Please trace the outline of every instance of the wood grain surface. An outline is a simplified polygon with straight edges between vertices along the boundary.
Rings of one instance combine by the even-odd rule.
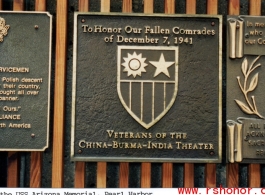
[[[35,11],[46,11],[46,0],[35,0]]]
[[[127,162],[122,162],[120,163],[119,176],[119,187],[122,188],[128,188],[129,186],[129,163]],[[125,13],[131,13],[132,11],[132,0],[123,0],[122,7],[122,12]]]
[[[84,162],[75,162],[75,182],[74,184],[75,188],[83,188],[85,187],[85,183],[86,167],[86,163]],[[87,0],[79,0],[78,8],[80,12],[88,12],[89,8],[89,1]]]
[[[150,188],[151,186],[151,163],[145,162],[146,163],[142,163],[141,166],[141,187],[144,188]]]
[[[175,12],[175,0],[166,0],[164,1],[165,5],[165,13],[168,14],[174,14]]]
[[[106,188],[106,183],[107,167],[107,163],[105,162],[98,162],[97,165],[97,188]]]
[[[218,0],[208,0],[207,3],[207,14],[218,14]]]
[[[7,187],[11,188],[15,187],[19,187],[19,172],[20,170],[19,163],[20,157],[19,159],[20,154],[17,152],[8,152],[8,162],[7,179]]]
[[[121,163],[120,162],[119,177],[119,187],[122,188],[128,188],[129,186],[129,163],[125,162]]]
[[[240,0],[229,0],[228,3],[228,14],[231,15],[239,15],[240,11]]]
[[[189,14],[196,14],[196,0],[186,0],[186,13]]]
[[[260,164],[250,164],[248,167],[248,186],[254,188],[259,188],[261,184],[261,171]],[[258,16],[262,15],[261,14],[261,0],[249,0],[249,15]]]
[[[101,12],[110,12],[110,0],[101,0]]]
[[[231,188],[232,187],[238,187],[239,185],[239,164],[237,163],[228,163],[226,166],[226,175],[227,183],[227,187]]]
[[[184,166],[184,177],[183,184],[184,182],[184,187],[194,187],[194,164],[190,163],[185,163]],[[194,0],[186,0],[186,14],[196,14],[196,1]]]
[[[64,133],[65,99],[65,91],[66,69],[67,45],[67,1],[63,0],[57,0],[56,26],[56,42],[55,73],[55,79],[54,102],[54,115],[53,138],[53,144],[52,167],[52,188],[63,188],[63,180],[64,174],[63,170],[64,166]]]
[[[19,187],[19,176],[20,154],[17,152],[15,152],[11,151],[13,152],[8,152],[8,162],[7,179],[7,187]],[[23,11],[24,7],[24,0],[14,0],[13,3],[13,11]]]
[[[79,0],[78,6],[79,12],[87,12],[89,9],[89,0]]]
[[[216,164],[213,164],[209,163],[205,165],[205,186],[211,188],[217,187],[216,186]]]
[[[184,186],[185,187],[189,188],[194,187],[194,164],[192,163],[185,163],[184,166],[184,176],[183,180]]]
[[[131,13],[132,11],[132,0],[123,0],[122,9],[123,12],[126,13]]]
[[[145,14],[152,13],[153,13],[154,5],[154,0],[145,0],[144,3],[144,12]]]
[[[141,187],[144,188],[150,188],[151,186],[151,163],[146,162],[141,164]],[[145,1],[144,2],[144,12],[145,14],[152,13],[153,13],[153,4],[154,4],[153,0],[147,0]]]
[[[215,164],[210,163],[205,165],[205,186],[208,187],[212,187],[210,188],[216,187],[216,164]],[[214,14],[218,14],[218,1],[216,0],[208,0],[207,3],[207,14],[213,15]]]
[[[33,188],[40,188],[41,186],[41,180],[42,168],[43,152],[31,152],[31,156],[30,173],[30,187]],[[35,0],[35,11],[46,11],[46,0]]]
[[[227,187],[238,187],[239,185],[239,165],[236,163],[230,164],[230,163],[226,165],[226,173],[227,179],[226,183]],[[239,15],[240,11],[240,1],[238,0],[229,0],[228,3],[228,14],[231,15]]]
[[[33,188],[39,188],[41,187],[41,183],[42,167],[43,153],[41,152],[31,152],[31,156],[30,173],[30,187]]]
[[[173,185],[173,163],[163,163],[162,166],[162,187],[165,188],[171,188]],[[165,0],[165,14],[174,14],[175,12],[175,0]]]
[[[24,0],[13,0],[13,10],[16,11],[23,11],[24,9]]]

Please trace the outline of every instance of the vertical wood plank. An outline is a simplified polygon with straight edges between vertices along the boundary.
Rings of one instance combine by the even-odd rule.
[[[101,12],[110,12],[110,0],[101,0]]]
[[[19,163],[20,159],[19,156],[20,156],[18,152],[15,152],[11,151],[13,152],[8,152],[8,163],[7,180],[7,187],[19,187]],[[16,11],[23,11],[24,7],[24,0],[14,0],[13,3],[13,10]]]
[[[226,171],[227,187],[229,188],[234,187],[238,187],[239,183],[239,167],[238,163],[230,163],[226,165]]]
[[[119,177],[119,187],[122,188],[128,188],[129,186],[129,163],[127,162],[122,162],[121,164],[120,162]],[[123,0],[122,8],[122,12],[125,13],[131,13],[132,11],[132,0]]]
[[[184,187],[194,187],[194,164],[190,163],[185,163],[184,166]],[[186,3],[186,14],[196,14],[196,0],[187,0]]]
[[[7,187],[19,187],[19,153],[17,152],[8,152],[8,163],[7,180]]]
[[[249,0],[249,6],[250,4],[249,9],[249,15],[253,15],[260,16],[261,14],[261,0]]]
[[[255,188],[259,188],[261,184],[261,173],[260,164],[250,164],[248,167],[248,183],[249,187]],[[249,10],[249,14],[252,15],[260,16],[261,14],[261,0],[249,0],[249,6],[250,4]]]
[[[97,165],[97,188],[106,188],[106,184],[107,170],[107,163],[105,162],[98,162]],[[106,0],[102,0],[101,3],[101,12],[109,12],[110,8],[110,7],[107,7],[109,3],[109,6],[110,6],[109,2]]]
[[[42,165],[42,159],[43,153],[41,152],[31,152],[31,157],[30,174],[30,187],[33,188],[39,188],[41,187],[41,183]]]
[[[207,3],[207,14],[218,14],[218,0],[208,0]]]
[[[123,4],[122,11],[125,13],[131,13],[132,11],[132,0],[123,0]]]
[[[105,162],[98,162],[97,165],[97,188],[106,188],[106,183],[107,167],[107,163]]]
[[[85,164],[86,166],[85,162],[76,162],[75,165],[75,182],[74,184],[75,188],[84,188],[85,186],[85,175],[86,169]],[[79,11],[82,12],[87,12],[89,9],[89,1],[87,0],[79,0]]]
[[[259,188],[261,185],[261,173],[260,164],[250,164],[248,167],[248,186],[252,188]]]
[[[41,152],[31,152],[31,156],[30,173],[30,187],[33,188],[39,188],[41,187],[41,183],[42,165],[42,159],[43,153]],[[46,0],[36,0],[35,3],[35,11],[46,11]]]
[[[77,188],[84,188],[85,186],[85,169],[86,171],[85,166],[86,166],[85,162],[76,162],[75,165],[75,180],[74,187]]]
[[[212,187],[210,188],[216,187],[216,164],[210,164],[210,163],[205,165],[205,186],[208,187]],[[218,0],[208,0],[207,3],[207,14],[217,14],[218,6]]]
[[[65,86],[66,68],[67,34],[67,1],[63,0],[57,0],[57,4],[56,27],[56,48],[55,71],[55,79],[54,102],[54,117],[53,140],[53,145],[52,168],[52,188],[63,188],[63,169],[64,165],[63,161],[64,147],[64,126],[65,104]]]
[[[35,0],[35,11],[46,11],[46,0]]]
[[[141,164],[141,187],[144,188],[150,188],[151,186],[151,163],[146,162]],[[144,12],[145,14],[149,13],[153,13],[153,4],[154,4],[153,0],[147,0],[145,1],[144,2]]]
[[[186,0],[186,13],[189,14],[196,14],[196,0]]]
[[[153,13],[154,5],[154,0],[145,0],[144,3],[144,13],[147,13],[145,14],[149,13]]]
[[[184,187],[188,187],[189,188],[194,187],[194,164],[192,163],[185,163],[184,166]]]
[[[165,188],[172,188],[173,184],[173,163],[163,163],[162,168],[162,187]]]
[[[165,2],[165,13],[168,14],[174,14],[175,12],[175,0],[165,0],[164,4]]]
[[[145,162],[147,163],[142,163],[141,166],[141,187],[144,188],[150,188],[151,186],[151,163]]]
[[[0,0],[0,10],[2,10],[2,0]]]
[[[217,187],[216,186],[216,164],[211,164],[209,163],[205,165],[205,186],[211,188]]]
[[[229,0],[228,7],[228,9],[229,15],[239,15],[240,11],[240,0]]]
[[[165,188],[171,188],[173,185],[173,163],[163,163],[162,166],[162,187]],[[174,14],[175,12],[175,0],[165,0],[165,14]]]
[[[13,10],[16,11],[23,11],[24,9],[24,0],[13,0]]]
[[[226,180],[227,186],[228,187],[238,187],[239,185],[239,165],[236,163],[234,163],[230,164],[230,163],[226,165],[227,181]],[[239,15],[240,11],[240,1],[238,0],[229,0],[228,5],[228,14],[231,15]]]
[[[122,188],[128,188],[129,186],[129,163],[125,162],[121,163],[120,162],[119,178],[119,187]]]
[[[78,3],[79,7],[79,11],[82,12],[87,12],[89,9],[89,0],[79,0],[79,5]]]

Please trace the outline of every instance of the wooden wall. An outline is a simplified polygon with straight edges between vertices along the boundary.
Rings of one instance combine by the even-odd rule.
[[[71,162],[69,157],[70,153],[71,82],[72,74],[72,59],[73,15],[73,11],[80,11],[84,12],[89,11],[104,12],[119,11],[125,13],[132,13],[132,12],[176,14],[180,13],[193,14],[219,14],[224,16],[224,32],[226,32],[226,15],[236,15],[240,14],[259,15],[263,15],[262,0],[256,0],[155,0],[81,0],[77,1],[55,0],[48,1],[44,0],[16,0],[10,1],[0,0],[0,10],[29,11],[48,11],[54,16],[53,35],[53,77],[52,82],[53,98],[51,120],[52,124],[51,128],[50,143],[50,148],[44,152],[33,152],[29,153],[17,152],[0,152],[0,187],[51,187],[55,188],[66,187],[77,187],[75,188],[94,187],[102,188],[111,187],[141,187],[145,188],[154,187],[163,187],[167,188],[176,187],[214,187],[220,185],[230,187],[264,187],[265,168],[261,165],[255,164],[244,165],[234,164],[226,164],[224,154],[222,163],[218,164],[164,163],[114,163],[100,162],[96,163],[76,162]],[[224,43],[223,64],[225,72],[225,37],[223,37]],[[223,116],[223,137],[225,137],[225,114]],[[223,153],[225,153],[225,139],[223,139]]]

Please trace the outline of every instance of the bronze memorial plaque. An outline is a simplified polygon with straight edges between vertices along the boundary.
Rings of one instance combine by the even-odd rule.
[[[227,158],[229,162],[256,163],[265,163],[265,108],[263,107],[265,104],[265,42],[265,17],[241,16],[228,16],[227,27],[228,31],[227,46],[228,50],[227,51],[227,144],[228,142]]]
[[[108,161],[191,162],[220,162],[221,158],[221,82],[222,78],[221,51],[222,20],[221,16],[197,15],[151,15],[127,14],[75,13],[74,34],[74,44],[72,102],[72,126],[71,155],[73,161]]]
[[[51,44],[52,16],[46,12],[10,12],[4,11],[0,13],[0,104],[0,129],[1,133],[0,140],[0,151],[44,151],[48,146],[49,124],[50,81],[51,51]]]

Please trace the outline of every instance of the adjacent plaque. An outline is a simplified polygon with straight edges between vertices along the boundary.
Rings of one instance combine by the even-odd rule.
[[[50,81],[51,51],[51,45],[52,17],[49,13],[43,12],[0,12],[0,102],[0,151],[44,151],[48,146],[49,124]]]
[[[239,16],[228,16],[227,26],[228,32],[227,45],[228,49],[227,58],[227,135],[228,147],[227,154],[229,162],[256,163],[265,163],[265,111],[264,107],[265,101],[265,93],[264,89],[265,85],[265,49],[265,41],[264,37],[265,33],[265,17]]]
[[[74,49],[72,101],[72,133],[71,154],[72,160],[83,161],[110,161],[187,162],[220,162],[221,156],[221,54],[222,17],[218,16],[200,15],[136,15],[84,13],[75,13],[74,34]]]

